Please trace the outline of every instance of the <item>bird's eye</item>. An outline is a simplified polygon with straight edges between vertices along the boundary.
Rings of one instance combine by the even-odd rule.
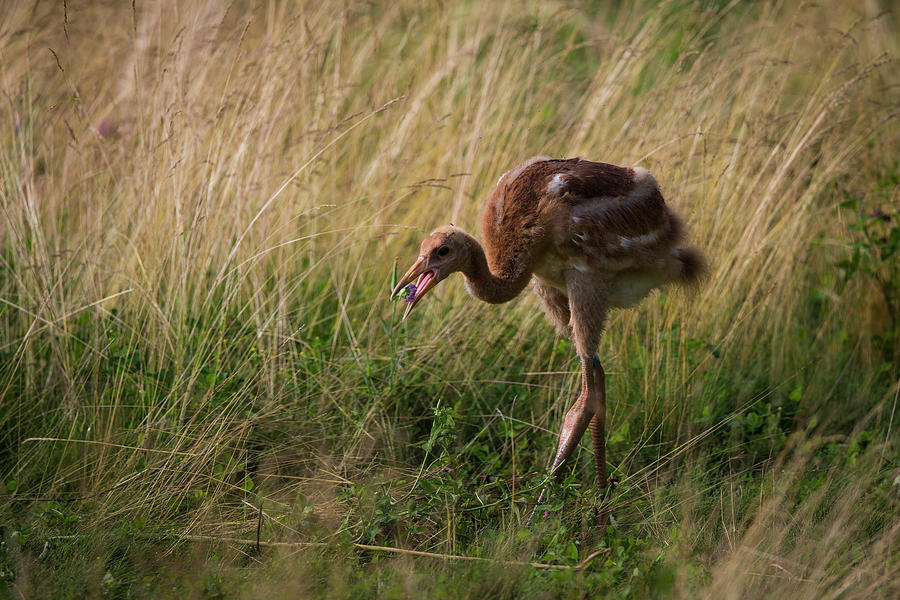
[[[445,246],[441,246],[437,251],[437,255],[440,256],[446,256],[450,251],[449,247]]]

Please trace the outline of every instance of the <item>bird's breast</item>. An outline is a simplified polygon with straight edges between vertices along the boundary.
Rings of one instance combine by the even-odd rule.
[[[592,264],[588,256],[566,256],[556,253],[548,253],[542,257],[535,266],[533,273],[545,284],[566,293],[565,272],[574,270],[584,273],[593,273],[597,275],[601,275],[596,266]]]

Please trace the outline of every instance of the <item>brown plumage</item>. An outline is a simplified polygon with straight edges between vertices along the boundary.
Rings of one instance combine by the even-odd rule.
[[[418,259],[395,287],[392,297],[414,281],[405,318],[428,291],[456,270],[464,274],[470,294],[489,303],[507,302],[518,295],[530,281],[549,319],[573,341],[582,365],[582,391],[565,417],[551,473],[559,474],[559,468],[573,452],[588,426],[591,430],[598,485],[602,493],[606,488],[605,442],[605,377],[596,353],[609,308],[633,306],[655,288],[669,283],[694,284],[706,273],[706,262],[701,252],[693,247],[677,247],[685,235],[681,219],[666,206],[655,179],[642,167],[631,168],[573,158],[560,160],[536,156],[502,175],[484,210],[482,224],[484,246],[463,230],[452,226],[439,228],[422,242]]]

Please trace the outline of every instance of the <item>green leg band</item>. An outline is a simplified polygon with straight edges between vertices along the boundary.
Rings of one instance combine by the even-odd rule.
[[[601,362],[597,356],[595,355],[592,362],[594,368],[597,368],[602,366]],[[580,356],[579,358],[579,362],[582,362]]]

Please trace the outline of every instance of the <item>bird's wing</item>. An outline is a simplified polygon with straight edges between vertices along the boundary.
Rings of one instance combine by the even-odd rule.
[[[680,239],[682,229],[680,221],[666,206],[655,179],[644,169],[639,167],[629,168],[588,161],[580,161],[568,169],[555,175],[548,184],[548,192],[554,191],[570,206],[566,233],[572,251],[606,260],[611,268],[621,268],[653,259],[666,252]]]
[[[533,157],[502,175],[486,206],[482,218],[482,228],[484,249],[491,272],[505,279],[518,278],[522,273],[530,272],[537,248],[541,246],[546,236],[546,227],[543,202],[547,179],[561,168],[560,164],[567,162],[549,160],[545,157]]]

